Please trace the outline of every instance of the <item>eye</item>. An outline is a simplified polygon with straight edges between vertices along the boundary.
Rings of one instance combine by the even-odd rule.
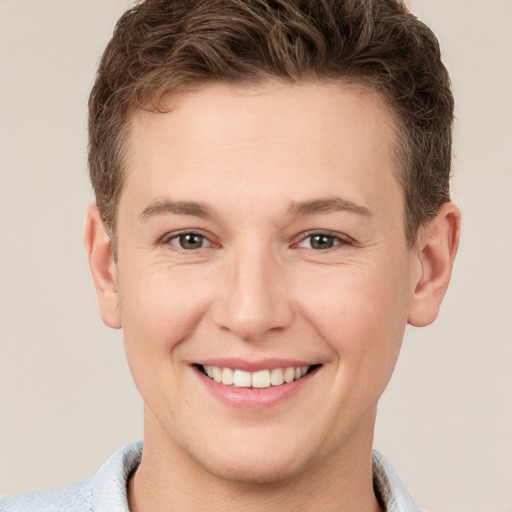
[[[315,233],[308,236],[301,241],[298,245],[300,247],[317,250],[326,250],[330,249],[335,246],[343,244],[349,244],[349,241],[341,238],[341,237],[325,233]]]
[[[207,238],[202,235],[198,233],[192,232],[183,232],[170,237],[166,242],[170,244],[185,250],[195,250],[210,246],[212,245]]]

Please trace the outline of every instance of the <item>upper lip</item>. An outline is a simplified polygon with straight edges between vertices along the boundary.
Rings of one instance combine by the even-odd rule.
[[[310,361],[295,359],[290,359],[270,358],[255,360],[251,360],[239,358],[209,358],[196,361],[193,364],[205,366],[214,366],[224,368],[238,369],[245,371],[254,372],[262,370],[271,370],[277,368],[285,368],[294,367],[311,366],[318,364]]]

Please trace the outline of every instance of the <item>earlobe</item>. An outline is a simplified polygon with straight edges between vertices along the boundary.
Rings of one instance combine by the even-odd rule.
[[[120,314],[119,309],[119,300],[117,290],[117,276],[116,267],[109,238],[106,232],[103,221],[95,204],[91,204],[87,209],[85,219],[83,237],[88,256],[89,265],[96,289],[100,311],[103,320],[106,325],[112,328],[121,328]]]
[[[442,300],[448,287],[454,262],[458,247],[460,235],[460,210],[452,203],[445,203],[439,210],[435,218],[420,230],[415,250],[416,266],[416,271],[408,317],[408,323],[414,326],[425,326],[430,324],[437,318]]]

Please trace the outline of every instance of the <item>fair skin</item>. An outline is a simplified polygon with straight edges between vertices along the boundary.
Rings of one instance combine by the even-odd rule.
[[[393,117],[379,94],[341,85],[268,83],[254,88],[216,84],[166,98],[168,113],[139,112],[134,115],[128,142],[128,169],[118,212],[118,258],[116,262],[95,205],[87,211],[85,239],[104,323],[123,330],[129,366],[144,401],[145,439],[143,459],[128,488],[131,511],[207,510],[240,511],[380,511],[372,486],[371,452],[377,403],[394,369],[406,324],[427,325],[435,319],[449,280],[458,242],[460,215],[454,204],[444,204],[435,220],[419,231],[416,247],[410,249],[405,238],[403,192],[396,178]],[[243,387],[232,385],[228,370],[238,370]],[[295,368],[297,380],[280,384],[289,367]]]

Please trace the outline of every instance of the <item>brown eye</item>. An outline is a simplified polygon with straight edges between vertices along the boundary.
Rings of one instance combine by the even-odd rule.
[[[322,234],[318,234],[309,237],[310,243],[311,248],[319,250],[325,249],[329,249],[335,245],[335,239],[333,236]]]
[[[170,243],[179,247],[186,250],[190,250],[199,249],[203,247],[205,242],[205,238],[201,235],[196,233],[182,233],[171,238]]]
[[[343,237],[330,234],[326,232],[317,232],[305,237],[297,246],[308,249],[312,249],[318,251],[324,250],[328,250],[334,247],[342,245],[351,245],[351,242]]]

